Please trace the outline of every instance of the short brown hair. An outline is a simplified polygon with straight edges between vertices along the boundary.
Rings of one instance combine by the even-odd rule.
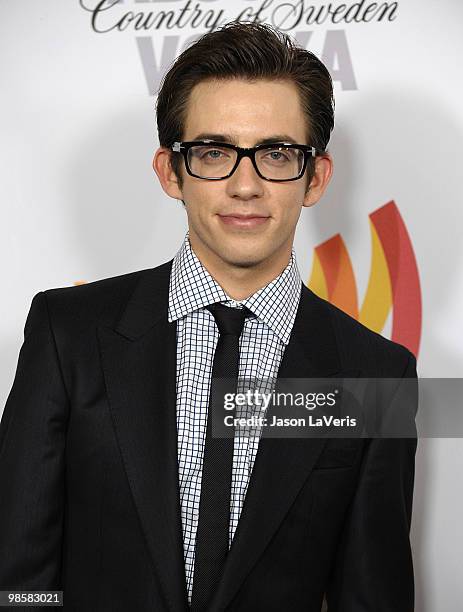
[[[334,123],[334,104],[332,79],[326,67],[313,53],[298,46],[285,34],[267,24],[231,21],[218,30],[203,35],[179,55],[163,78],[156,102],[157,125],[160,146],[170,148],[175,141],[182,141],[189,95],[195,85],[209,79],[228,80],[234,78],[251,80],[262,79],[289,80],[295,84],[299,92],[302,108],[307,120],[307,143],[322,151],[326,149]],[[181,155],[174,152],[171,165],[182,187],[182,179],[180,171]],[[308,165],[309,183],[313,174],[314,162],[312,157]]]

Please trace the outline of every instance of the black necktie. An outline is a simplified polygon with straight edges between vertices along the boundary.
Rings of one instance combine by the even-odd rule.
[[[233,437],[222,438],[212,437],[212,412],[214,406],[223,408],[224,392],[236,393],[239,363],[239,340],[246,316],[253,316],[247,308],[237,309],[217,303],[206,307],[212,312],[219,330],[219,338],[214,356],[203,465],[198,527],[196,537],[194,573],[191,609],[195,612],[205,612],[222,573],[229,547],[229,525],[232,465],[234,441]],[[226,391],[221,381],[219,393],[214,379],[226,378]]]

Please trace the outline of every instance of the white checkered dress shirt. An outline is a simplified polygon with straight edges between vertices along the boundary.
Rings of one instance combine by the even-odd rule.
[[[289,264],[278,277],[246,299],[238,302],[229,297],[203,266],[191,248],[188,232],[182,246],[174,258],[170,280],[168,321],[177,320],[177,351],[176,396],[179,480],[185,566],[189,603],[191,599],[193,582],[196,533],[198,524],[202,469],[213,358],[219,334],[213,315],[205,306],[218,302],[234,307],[247,307],[256,316],[246,319],[240,339],[239,378],[276,379],[284,349],[288,343],[299,303],[302,283],[293,248]],[[259,443],[259,435],[235,436],[231,490],[229,545],[231,545],[238,523]]]

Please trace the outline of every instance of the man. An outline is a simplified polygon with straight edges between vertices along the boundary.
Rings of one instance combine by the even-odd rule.
[[[0,428],[0,548],[0,589],[63,589],[65,610],[91,611],[275,610],[320,611],[325,598],[330,612],[408,612],[413,609],[413,571],[409,539],[416,439],[281,438],[237,435],[230,443],[211,434],[211,389],[217,376],[271,378],[351,377],[415,378],[416,359],[407,349],[372,332],[306,288],[301,281],[293,250],[294,233],[302,207],[312,207],[322,196],[332,175],[332,161],[326,149],[333,124],[332,82],[326,68],[314,55],[293,45],[288,38],[264,25],[232,23],[201,38],[180,56],[165,77],[157,100],[159,146],[152,165],[166,194],[184,203],[189,231],[175,258],[157,267],[74,287],[48,290],[34,296],[25,327],[25,340]]]

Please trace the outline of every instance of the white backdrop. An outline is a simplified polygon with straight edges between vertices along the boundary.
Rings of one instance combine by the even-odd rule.
[[[283,29],[326,61],[335,80],[336,125],[330,145],[336,173],[325,197],[316,207],[302,212],[295,243],[300,271],[308,283],[314,247],[340,232],[350,256],[361,302],[370,276],[371,240],[368,215],[393,199],[409,233],[418,268],[423,311],[418,367],[421,377],[461,377],[463,373],[463,324],[462,207],[461,182],[463,118],[461,68],[463,5],[459,0],[400,0],[396,2],[347,2],[255,0],[172,0],[168,1],[24,0],[17,2],[0,1],[0,134],[1,270],[3,286],[0,323],[0,412],[12,384],[26,316],[33,295],[40,290],[91,281],[157,265],[173,257],[187,228],[181,203],[165,197],[150,166],[157,145],[153,93],[164,70],[189,40],[216,24],[224,23],[246,10]],[[440,612],[461,609],[463,586],[458,574],[463,543],[461,474],[463,470],[462,439],[421,439],[418,448],[412,536],[415,563],[418,612]],[[381,333],[390,338],[391,316]],[[143,27],[136,13],[150,19]]]

